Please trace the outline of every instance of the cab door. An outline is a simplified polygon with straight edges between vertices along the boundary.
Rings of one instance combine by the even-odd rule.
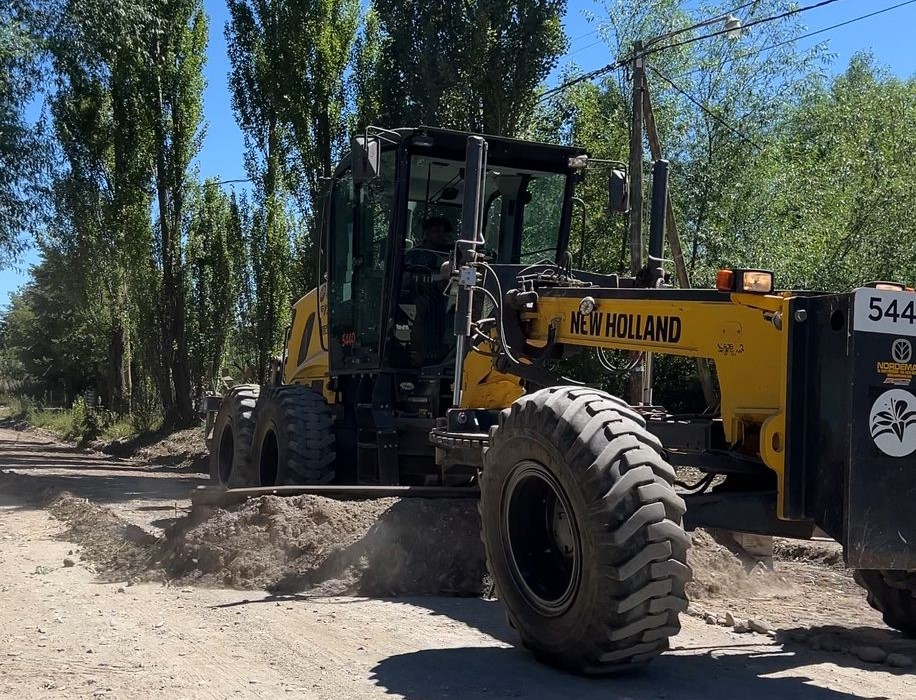
[[[391,228],[394,203],[396,150],[388,150],[381,154],[379,176],[364,182],[355,182],[350,168],[336,177],[331,196],[331,216],[329,232],[329,346],[331,371],[364,370],[378,368],[383,329],[387,326],[382,319]]]

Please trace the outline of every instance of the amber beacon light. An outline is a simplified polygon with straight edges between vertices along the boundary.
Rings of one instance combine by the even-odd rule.
[[[719,291],[728,292],[738,292],[767,294],[772,292],[774,288],[772,271],[758,270],[740,270],[722,269],[716,275],[716,287]]]

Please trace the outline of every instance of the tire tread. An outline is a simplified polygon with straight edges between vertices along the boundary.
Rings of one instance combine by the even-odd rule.
[[[501,464],[508,461],[521,439],[548,439],[575,478],[586,504],[589,529],[596,538],[596,556],[587,565],[597,567],[607,590],[599,604],[601,612],[581,629],[579,642],[566,649],[547,648],[536,638],[527,634],[517,618],[512,621],[522,638],[522,643],[543,660],[566,669],[587,674],[603,674],[647,661],[668,648],[668,638],[679,631],[678,613],[687,609],[686,584],[692,574],[685,558],[691,541],[680,523],[687,506],[674,490],[675,470],[664,460],[662,444],[645,429],[645,420],[622,401],[602,391],[584,387],[552,387],[525,396],[501,412],[497,425],[491,429],[481,479],[481,513],[484,524],[495,522],[489,493],[499,493]],[[505,555],[492,526],[482,533],[491,573],[497,557],[503,562]],[[510,618],[527,612],[506,610]],[[497,587],[505,584],[497,578]]]

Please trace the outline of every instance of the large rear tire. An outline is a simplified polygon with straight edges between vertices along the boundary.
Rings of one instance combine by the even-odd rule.
[[[916,572],[911,572],[896,570],[867,570],[863,569],[854,571],[855,581],[867,591],[867,601],[873,608],[881,613],[884,621],[888,626],[898,630],[909,638],[916,638]]]
[[[673,490],[674,470],[663,460],[661,445],[644,427],[644,420],[620,400],[595,389],[557,386],[521,398],[502,414],[491,434],[481,478],[481,517],[489,568],[510,621],[524,644],[541,660],[570,671],[597,675],[647,661],[668,647],[668,638],[680,631],[678,613],[688,607],[685,586],[691,575],[685,559],[690,541],[681,524],[686,504]]]
[[[222,400],[214,423],[212,443],[210,449],[210,477],[214,483],[229,487],[249,486],[254,484],[251,473],[250,462],[250,451],[255,425],[254,414],[260,391],[260,386],[249,384],[233,386]]]
[[[251,457],[260,486],[299,484],[327,484],[335,479],[335,438],[332,427],[333,420],[331,410],[321,394],[299,385],[282,385],[266,388],[260,397]]]

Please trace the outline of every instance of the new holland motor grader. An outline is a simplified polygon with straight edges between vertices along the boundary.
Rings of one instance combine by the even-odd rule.
[[[699,526],[801,538],[823,532],[842,543],[846,560],[889,625],[916,636],[916,519],[909,510],[916,487],[916,397],[913,384],[916,293],[901,284],[876,282],[849,292],[777,291],[767,270],[723,269],[710,289],[672,289],[663,270],[664,169],[655,176],[647,266],[635,278],[573,269],[570,254],[577,186],[586,175],[608,176],[583,150],[430,128],[368,131],[355,139],[333,176],[321,216],[321,285],[297,301],[284,353],[270,386],[238,385],[209,405],[212,477],[229,488],[305,484],[346,496],[348,488],[479,492],[483,542],[498,596],[524,645],[545,661],[576,672],[599,673],[648,660],[665,649],[687,604],[689,530]],[[633,406],[591,385],[560,376],[560,362],[579,353],[596,353],[608,368],[610,351],[708,359],[715,368],[717,405],[702,414],[674,415],[649,401]],[[620,170],[607,178],[615,209],[625,210]],[[681,465],[700,469],[705,477],[691,487],[675,480]]]

